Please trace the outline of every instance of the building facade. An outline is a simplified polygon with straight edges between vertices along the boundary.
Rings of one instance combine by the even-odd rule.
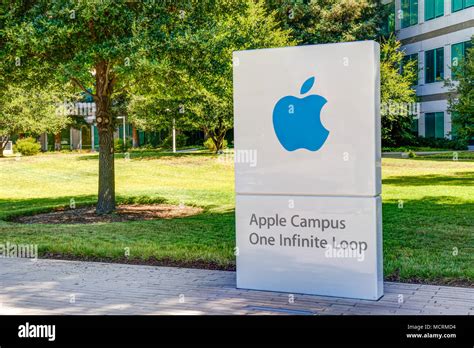
[[[414,123],[414,130],[421,136],[429,138],[452,138],[456,136],[456,131],[451,122],[451,116],[448,110],[448,89],[443,81],[447,79],[456,80],[456,67],[464,57],[467,50],[471,45],[471,39],[474,34],[474,0],[396,0],[391,2],[395,12],[395,30],[397,38],[401,41],[403,49],[408,59],[415,59],[418,64],[418,77],[416,83],[416,91],[420,104],[420,116]]]
[[[99,151],[99,138],[98,129],[96,123],[96,107],[95,102],[90,102],[72,103],[67,108],[66,114],[73,119],[72,125],[62,129],[60,133],[55,134],[49,133],[43,133],[38,138],[41,145],[42,151],[67,150],[82,150]],[[140,147],[145,145],[155,147],[162,145],[163,141],[170,135],[171,129],[143,130],[134,127],[128,120],[126,116],[117,116],[117,126],[114,132],[114,140],[120,140],[121,147],[125,143],[127,148],[134,147]],[[202,143],[204,139],[204,134],[199,131],[182,132],[192,144]]]

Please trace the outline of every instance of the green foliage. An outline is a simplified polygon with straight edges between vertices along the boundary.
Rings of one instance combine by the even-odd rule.
[[[215,144],[212,138],[208,138],[203,144],[208,150],[214,153],[215,153],[219,150],[226,149],[228,146],[228,142],[224,138],[223,143],[221,149],[217,149]]]
[[[117,115],[127,102],[126,93],[135,78],[145,83],[146,77],[141,67],[151,60],[161,59],[167,37],[173,35],[173,22],[179,21],[179,9],[169,1],[121,1],[111,0],[89,1],[66,0],[50,1],[44,0],[30,1],[14,0],[7,7],[9,15],[0,19],[5,21],[2,26],[0,41],[5,42],[0,49],[1,72],[6,71],[17,79],[27,80],[30,85],[41,86],[46,82],[64,84],[73,83],[77,90],[90,96],[97,105],[97,125],[100,129],[99,196],[97,207],[98,213],[111,213],[115,207],[115,193],[113,155],[108,146],[112,139]]]
[[[56,86],[50,85],[34,88],[30,86],[11,84],[0,90],[0,136],[7,137],[20,133],[30,133],[38,135],[43,132],[50,132],[54,133],[59,131],[72,121],[66,114],[65,106],[63,105],[64,97],[69,96],[66,92],[62,91]]]
[[[305,1],[283,0],[267,1],[267,6],[272,10],[276,11],[277,18],[282,24],[285,29],[290,29],[299,44],[314,44],[376,39],[379,34],[379,28],[381,28],[385,18],[388,17],[387,7],[383,6],[380,1],[366,0],[319,0]]]
[[[384,34],[381,29],[384,22],[390,14],[392,7],[383,5],[380,1],[366,0],[316,0],[309,2],[297,2],[289,0],[268,1],[268,7],[277,12],[277,17],[285,28],[291,30],[293,36],[299,44],[312,44],[364,40],[372,40],[381,39],[381,103],[406,105],[415,101],[415,92],[411,85],[414,78],[418,73],[414,61],[404,65],[403,72],[399,72],[404,55],[400,50],[400,44],[393,36],[386,39],[381,38]],[[411,131],[412,116],[399,114],[382,115],[382,140],[385,145],[396,145],[414,137]]]
[[[439,148],[455,150],[466,150],[467,144],[465,140],[461,139],[453,139],[453,140],[445,138],[429,138],[419,137],[410,143],[420,146],[428,146],[434,148]]]
[[[125,148],[124,146],[124,142],[122,138],[115,138],[114,141],[114,151],[119,153],[122,152],[126,151],[131,148],[132,148],[132,140],[129,138],[127,138],[125,144]]]
[[[179,133],[177,134],[176,135],[176,147],[178,148],[186,146],[187,144],[188,137],[184,134],[183,133]],[[170,135],[166,137],[163,141],[161,146],[166,149],[172,149],[172,136],[170,133]]]
[[[416,153],[412,150],[409,150],[408,152],[408,156],[409,158],[413,158],[417,157]]]
[[[401,149],[422,148],[427,148],[424,150],[420,149],[419,151],[425,151],[448,150],[466,150],[467,146],[467,142],[462,139],[433,138],[417,137],[412,137],[412,138],[404,140],[399,148]],[[383,149],[395,148],[391,147],[384,146]],[[386,151],[391,151],[389,150],[383,150]],[[407,151],[405,150],[399,150],[402,151]],[[396,149],[392,151],[397,151]]]
[[[392,104],[401,105],[407,105],[416,101],[416,95],[412,85],[413,80],[417,73],[417,69],[414,60],[404,64],[402,72],[400,69],[404,55],[400,48],[401,44],[392,36],[387,39],[383,39],[381,45],[381,59],[380,63],[381,85],[381,101],[382,105],[388,105]],[[413,116],[406,113],[398,113],[386,112],[381,115],[382,119],[382,142],[384,146],[393,146],[400,145],[415,138],[411,131]]]
[[[22,139],[17,140],[17,141],[14,148],[15,152],[21,153],[24,156],[30,156],[35,155],[39,153],[41,149],[41,145],[34,138],[30,137]]]
[[[240,50],[287,46],[295,43],[290,37],[289,31],[280,29],[274,14],[267,11],[262,1],[244,0],[223,0],[218,2],[209,2],[207,12],[197,8],[191,8],[180,22],[175,23],[172,39],[167,42],[167,50],[161,63],[149,65],[147,70],[152,71],[155,78],[153,83],[142,84],[139,80],[134,86],[134,95],[130,104],[129,113],[133,115],[140,115],[135,123],[140,127],[144,126],[139,123],[146,119],[146,124],[170,126],[172,119],[175,118],[177,128],[182,130],[188,127],[201,128],[221,145],[228,129],[233,127],[232,51]]]
[[[467,57],[460,62],[457,72],[457,77],[460,82],[456,85],[451,81],[447,81],[447,85],[451,87],[451,91],[454,92],[449,101],[449,111],[452,116],[452,124],[456,131],[456,136],[466,142],[474,138],[474,49],[472,48],[467,51]],[[474,36],[471,41],[474,47]]]

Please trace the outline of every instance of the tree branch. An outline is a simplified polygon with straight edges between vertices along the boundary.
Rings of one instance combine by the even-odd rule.
[[[78,79],[74,77],[71,77],[71,80],[80,88],[86,93],[90,95],[92,97],[96,97],[96,95],[88,91]]]
[[[3,151],[6,147],[8,143],[10,138],[9,136],[4,136],[6,137],[0,137],[1,141],[0,139],[0,149],[2,153]]]

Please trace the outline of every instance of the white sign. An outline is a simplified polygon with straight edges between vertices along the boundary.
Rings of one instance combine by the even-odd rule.
[[[382,272],[381,180],[379,45],[374,41],[255,50],[234,52],[234,75],[235,157],[236,205],[237,233],[237,287],[246,288],[373,299],[379,299],[383,294]],[[312,246],[297,246],[311,241]],[[252,157],[252,161],[241,160]]]
[[[313,294],[370,299],[378,299],[382,294],[382,255],[376,254],[382,250],[381,227],[379,216],[381,207],[380,197],[374,198],[348,197],[350,198],[305,196],[238,195],[236,215],[238,255],[237,260],[237,287],[244,288]]]

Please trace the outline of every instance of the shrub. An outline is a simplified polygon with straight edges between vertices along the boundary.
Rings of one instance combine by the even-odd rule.
[[[141,146],[140,145],[139,149],[144,150],[151,150],[155,148],[152,144],[145,144]]]
[[[176,146],[177,148],[186,146],[188,138],[187,136],[181,133],[177,134],[176,135]],[[166,149],[172,149],[172,135],[168,135],[163,141],[161,146]]]
[[[408,152],[408,156],[409,158],[413,158],[417,157],[416,153],[412,150],[409,150]]]
[[[39,153],[41,149],[41,145],[33,138],[29,137],[27,138],[17,140],[15,147],[15,152],[19,152],[20,153],[24,156],[30,156],[35,155]]]
[[[126,140],[126,149],[124,149],[124,143],[122,139],[120,138],[115,138],[114,141],[114,151],[117,152],[122,152],[127,149],[130,149],[132,146],[132,140],[128,138]]]
[[[210,138],[208,138],[203,144],[208,150],[212,152],[216,152],[216,147],[212,139]],[[226,141],[224,138],[223,145],[222,149],[226,149],[228,145],[227,139]]]
[[[400,147],[411,148],[415,147],[419,148],[423,147],[435,149],[458,150],[467,150],[467,145],[466,141],[460,139],[456,139],[452,140],[444,138],[433,138],[417,137],[412,140],[408,142],[400,145],[402,146]]]

